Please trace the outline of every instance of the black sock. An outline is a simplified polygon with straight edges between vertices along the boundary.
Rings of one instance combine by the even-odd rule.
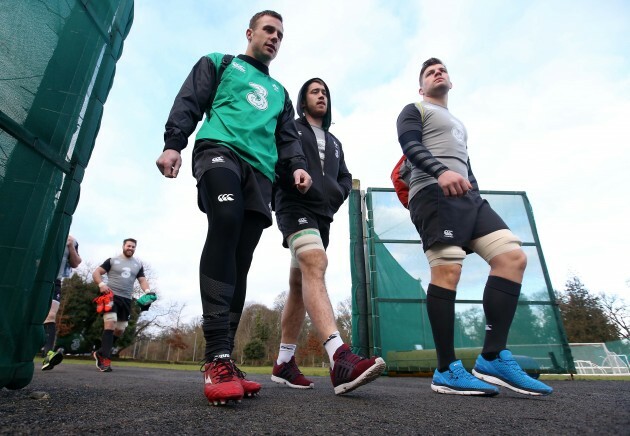
[[[430,323],[435,344],[438,361],[438,371],[442,372],[448,369],[449,364],[456,360],[454,348],[454,334],[455,306],[456,292],[430,283],[427,290],[427,310]]]
[[[234,348],[235,337],[236,335],[237,329],[240,323],[241,313],[229,312],[229,332],[228,336],[229,342],[229,349],[231,354]]]
[[[112,330],[104,330],[102,336],[101,353],[102,357],[107,359],[111,358],[111,350],[113,345],[114,331]]]
[[[211,279],[202,273],[200,273],[203,314],[203,322],[202,327],[206,343],[205,352],[205,357],[207,361],[211,361],[215,356],[220,355],[230,354],[229,326],[230,322],[229,315],[229,309],[232,296],[234,290],[234,286]]]
[[[486,333],[482,352],[482,356],[487,360],[495,360],[501,350],[506,349],[509,330],[516,311],[519,296],[521,288],[521,284],[498,276],[489,276],[484,290],[483,301],[483,307],[486,319]]]
[[[52,322],[52,323],[44,323],[44,329],[46,336],[46,340],[43,353],[45,357],[49,351],[54,349],[54,345],[56,337],[56,323]]]

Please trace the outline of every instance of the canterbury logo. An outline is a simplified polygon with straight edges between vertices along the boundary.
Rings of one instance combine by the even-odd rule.
[[[214,157],[211,162],[214,163],[221,163],[225,162],[224,158],[220,156],[218,157]]]
[[[307,218],[299,218],[298,220],[298,224],[307,224],[308,222]]]
[[[218,201],[221,202],[230,201],[234,201],[233,196],[233,194],[222,194],[218,196]]]
[[[233,61],[231,65],[234,68],[244,73],[245,73],[245,68],[241,65]]]
[[[453,231],[451,230],[444,230],[443,235],[444,233],[444,237],[453,238]]]

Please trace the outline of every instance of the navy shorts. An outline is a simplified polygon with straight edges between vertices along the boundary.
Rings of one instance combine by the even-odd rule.
[[[326,249],[329,243],[329,237],[331,220],[325,217],[318,215],[299,205],[295,205],[294,207],[286,208],[281,212],[276,212],[276,220],[278,227],[282,233],[283,237],[282,245],[288,249],[287,238],[292,234],[305,229],[318,229],[325,249]]]
[[[468,253],[472,252],[468,246],[470,241],[486,235],[498,230],[508,229],[508,227],[498,214],[494,211],[486,200],[481,197],[478,190],[471,190],[461,197],[446,197],[436,182],[424,188],[413,196],[409,204],[409,208],[412,221],[421,237],[425,253],[436,242],[462,247]]]
[[[114,294],[114,303],[112,311],[117,313],[117,321],[123,322],[125,321],[129,321],[131,312],[131,304],[132,300],[128,298],[122,297]]]
[[[193,157],[193,172],[198,184],[205,173],[215,168],[227,168],[234,172],[240,179],[245,211],[259,212],[266,218],[268,228],[272,223],[271,207],[272,187],[272,182],[265,176],[227,147],[207,141],[199,141],[196,146]],[[201,200],[198,196],[198,205],[201,211],[205,213]]]

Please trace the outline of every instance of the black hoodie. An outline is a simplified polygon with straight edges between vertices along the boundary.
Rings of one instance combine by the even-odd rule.
[[[328,86],[320,79],[314,78],[307,81],[300,90],[296,104],[296,112],[299,117],[296,121],[296,125],[308,166],[308,170],[313,182],[306,194],[301,194],[294,185],[293,176],[288,168],[281,165],[277,165],[278,185],[275,190],[275,210],[278,214],[290,208],[297,203],[321,216],[326,217],[332,221],[334,215],[348,196],[352,187],[352,176],[346,166],[341,142],[328,131],[331,124],[331,98]],[[316,137],[314,132],[305,117],[302,106],[308,86],[316,79],[324,83],[328,99],[327,112],[324,117],[322,127],[325,132],[325,139],[326,143],[324,165],[322,169]]]

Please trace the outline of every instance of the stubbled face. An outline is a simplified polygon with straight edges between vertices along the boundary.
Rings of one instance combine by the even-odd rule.
[[[123,252],[124,256],[129,258],[133,256],[135,252],[136,248],[136,244],[130,241],[127,241],[123,246]]]
[[[277,56],[283,37],[283,26],[281,21],[271,16],[265,15],[258,19],[254,29],[247,29],[246,34],[248,41],[248,47],[246,53],[263,63],[267,65]]]
[[[307,113],[314,118],[322,118],[327,114],[328,98],[325,86],[317,82],[312,82],[308,87],[306,92],[304,108],[306,113]]]
[[[445,66],[441,64],[435,64],[426,69],[423,74],[421,83],[420,94],[429,97],[441,97],[448,93],[452,86],[449,75]]]

